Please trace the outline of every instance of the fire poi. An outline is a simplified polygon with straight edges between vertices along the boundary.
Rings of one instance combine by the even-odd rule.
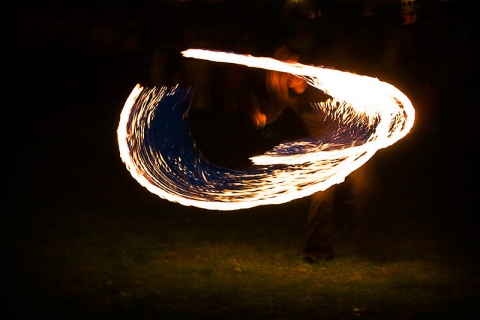
[[[217,165],[209,161],[197,149],[186,120],[193,93],[190,87],[175,86],[146,88],[137,83],[123,107],[117,132],[121,159],[133,177],[141,185],[161,198],[187,206],[192,206],[212,210],[238,210],[262,205],[279,204],[307,196],[344,181],[347,176],[366,162],[380,149],[388,147],[404,137],[414,125],[415,111],[408,97],[392,85],[372,77],[321,67],[285,62],[266,57],[257,57],[226,52],[195,49],[190,49],[182,52],[184,57],[236,64],[293,74],[306,80],[308,84],[330,95],[331,99],[321,102],[313,102],[314,107],[323,109],[327,115],[340,120],[341,126],[333,135],[319,139],[300,139],[279,144],[263,154],[251,158],[253,165],[245,169],[236,170]]]

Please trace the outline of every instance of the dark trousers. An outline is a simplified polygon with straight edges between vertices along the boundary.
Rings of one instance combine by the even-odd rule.
[[[304,249],[305,256],[313,261],[321,259],[328,260],[332,259],[334,254],[333,243],[334,228],[333,221],[333,205],[335,186],[333,186],[324,191],[318,192],[310,196],[310,202],[309,213],[307,223],[307,240]]]

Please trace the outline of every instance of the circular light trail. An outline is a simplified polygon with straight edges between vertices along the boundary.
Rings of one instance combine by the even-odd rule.
[[[207,50],[190,49],[181,53],[186,57],[226,63],[231,63],[294,74],[306,80],[308,84],[333,97],[325,102],[313,102],[312,107],[321,108],[329,116],[337,120],[341,124],[336,132],[320,139],[302,139],[280,144],[267,152],[251,158],[253,165],[243,170],[235,170],[216,165],[205,158],[197,148],[191,135],[187,117],[193,93],[191,88],[178,86],[145,88],[138,84],[130,94],[121,113],[117,133],[121,159],[135,180],[151,192],[164,199],[184,205],[213,210],[238,210],[262,205],[279,204],[307,196],[344,181],[345,177],[368,161],[378,150],[390,146],[405,136],[413,127],[415,111],[408,97],[392,85],[372,77],[320,67],[284,62],[270,58]]]

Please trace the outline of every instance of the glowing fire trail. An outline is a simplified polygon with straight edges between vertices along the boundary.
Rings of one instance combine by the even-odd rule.
[[[254,165],[246,170],[234,170],[212,164],[198,151],[191,136],[186,118],[192,95],[190,88],[174,87],[144,88],[137,84],[128,98],[122,111],[117,132],[121,158],[134,178],[151,192],[162,198],[185,205],[214,210],[236,210],[262,205],[285,203],[314,193],[344,181],[345,177],[365,163],[380,149],[387,147],[405,136],[413,126],[415,111],[409,99],[395,87],[378,79],[330,69],[280,61],[270,58],[196,49],[192,49],[182,52],[185,57],[245,65],[251,67],[290,73],[303,78],[312,86],[329,94],[334,98],[325,102],[314,103],[315,107],[321,108],[330,116],[340,121],[341,126],[332,136],[319,139],[304,139],[281,144],[264,154],[251,158]]]

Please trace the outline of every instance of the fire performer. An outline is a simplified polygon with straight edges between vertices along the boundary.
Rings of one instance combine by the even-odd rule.
[[[321,110],[312,106],[310,102],[326,101],[330,96],[308,85],[305,80],[291,74],[275,71],[267,71],[266,84],[274,103],[267,104],[261,109],[254,113],[254,122],[261,126],[266,126],[267,131],[269,126],[280,117],[287,117],[292,110],[300,119],[303,124],[306,137],[315,138],[332,133],[338,128],[339,124],[330,118],[325,116]],[[324,191],[316,192],[310,196],[310,204],[307,223],[307,238],[304,250],[304,258],[309,262],[315,262],[319,260],[330,260],[334,257],[333,240],[334,233],[333,222],[333,205],[335,189],[335,184]],[[273,58],[288,62],[298,62],[299,56],[291,51],[288,47],[283,46],[276,50]]]

